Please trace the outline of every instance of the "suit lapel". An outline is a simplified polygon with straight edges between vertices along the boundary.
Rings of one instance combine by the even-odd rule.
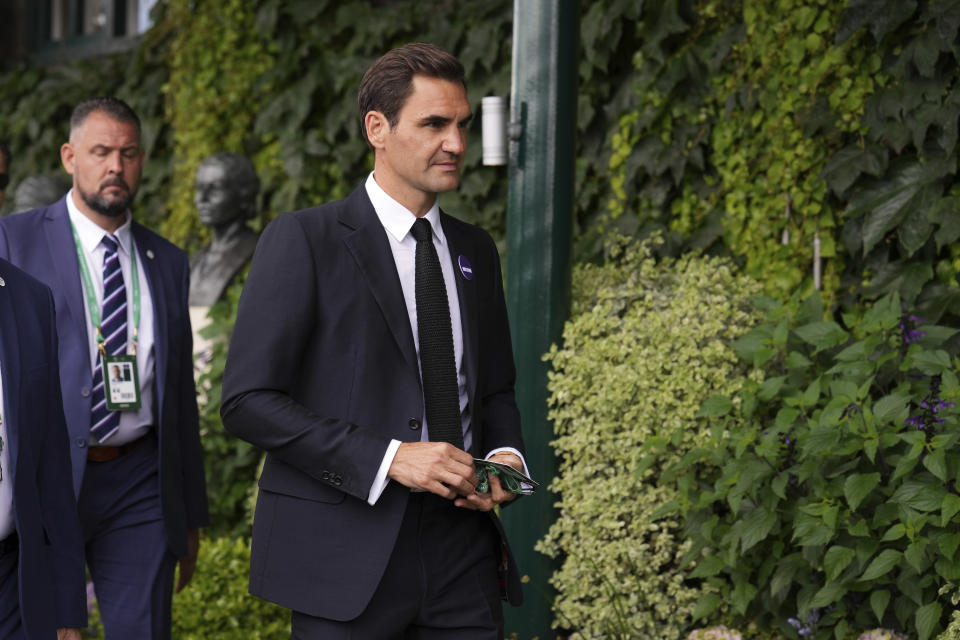
[[[163,396],[169,337],[169,327],[167,321],[167,297],[164,293],[164,284],[160,265],[157,260],[158,251],[154,248],[150,237],[142,226],[135,222],[130,226],[134,241],[138,266],[144,272],[148,290],[141,292],[141,296],[149,295],[153,309],[153,336],[154,342],[155,392],[157,396],[154,405],[156,409],[154,418],[159,422],[159,412],[163,405]]]
[[[20,373],[22,369],[19,342],[16,338],[19,334],[14,310],[15,298],[12,291],[13,284],[5,284],[0,290],[0,372],[3,382],[3,418],[7,438],[3,445],[9,447],[10,463],[10,470],[15,469],[18,449],[18,433],[15,427],[18,423],[18,400],[20,396]],[[0,275],[5,275],[0,270]]]
[[[77,251],[64,197],[48,209],[44,226],[47,239],[46,245],[50,252],[50,259],[56,273],[58,282],[56,288],[66,301],[76,335],[87,336],[87,328]],[[93,362],[87,364],[92,367]]]
[[[394,338],[406,361],[415,371],[419,371],[414,340],[395,264],[389,242],[363,186],[360,186],[349,198],[339,218],[340,222],[354,230],[343,241],[357,263],[364,278],[384,316]]]

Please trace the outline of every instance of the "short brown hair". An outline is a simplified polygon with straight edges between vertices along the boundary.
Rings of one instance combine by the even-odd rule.
[[[413,90],[412,81],[415,75],[421,75],[459,83],[466,87],[465,72],[462,65],[453,55],[437,46],[429,43],[410,43],[388,52],[372,64],[365,73],[360,84],[358,95],[358,102],[361,118],[361,126],[366,140],[364,120],[367,113],[371,111],[379,111],[385,116],[392,129],[397,123],[402,107]]]
[[[141,124],[139,118],[130,106],[118,98],[110,96],[92,98],[82,101],[75,107],[70,120],[70,131],[71,137],[75,130],[82,126],[92,112],[103,112],[113,120],[119,122],[133,125],[137,131],[138,137],[141,133]]]

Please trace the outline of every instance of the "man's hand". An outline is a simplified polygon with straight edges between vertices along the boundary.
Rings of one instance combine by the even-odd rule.
[[[195,529],[187,531],[187,537],[188,547],[187,554],[179,559],[179,578],[175,589],[175,593],[179,593],[190,581],[196,567],[197,559],[199,548],[199,529]]]
[[[57,630],[57,640],[83,640],[79,629],[73,628],[61,628]]]
[[[401,443],[387,473],[388,477],[407,487],[427,491],[448,499],[453,499],[460,495],[473,495],[478,481],[475,471],[472,456],[448,443],[442,442],[409,442]]]
[[[498,476],[491,473],[488,477],[490,488],[488,493],[472,493],[456,499],[454,505],[473,510],[489,511],[496,505],[511,501],[516,498],[516,494],[503,488]],[[492,461],[508,465],[519,471],[523,471],[523,464],[520,458],[514,454],[507,451],[502,451],[489,458]]]

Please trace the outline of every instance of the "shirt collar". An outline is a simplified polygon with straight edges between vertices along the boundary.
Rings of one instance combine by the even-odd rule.
[[[86,253],[93,253],[108,232],[94,222],[80,211],[73,200],[73,188],[66,194],[66,202],[68,214],[82,246]],[[127,210],[125,222],[112,234],[118,241],[122,252],[129,255],[131,243],[131,216]]]
[[[375,180],[372,171],[366,180],[365,187],[368,195],[381,223],[388,233],[394,237],[398,242],[403,242],[417,218],[414,214],[386,193]],[[441,247],[445,245],[445,238],[440,221],[439,203],[435,201],[424,217],[430,222],[434,236],[439,242]]]

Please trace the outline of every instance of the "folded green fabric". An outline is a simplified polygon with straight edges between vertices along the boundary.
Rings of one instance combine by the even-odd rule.
[[[500,477],[501,486],[513,493],[521,495],[532,495],[535,491],[538,483],[509,465],[499,463],[488,460],[474,459],[475,467],[479,482],[475,490],[479,493],[487,493],[490,489],[490,474]]]

